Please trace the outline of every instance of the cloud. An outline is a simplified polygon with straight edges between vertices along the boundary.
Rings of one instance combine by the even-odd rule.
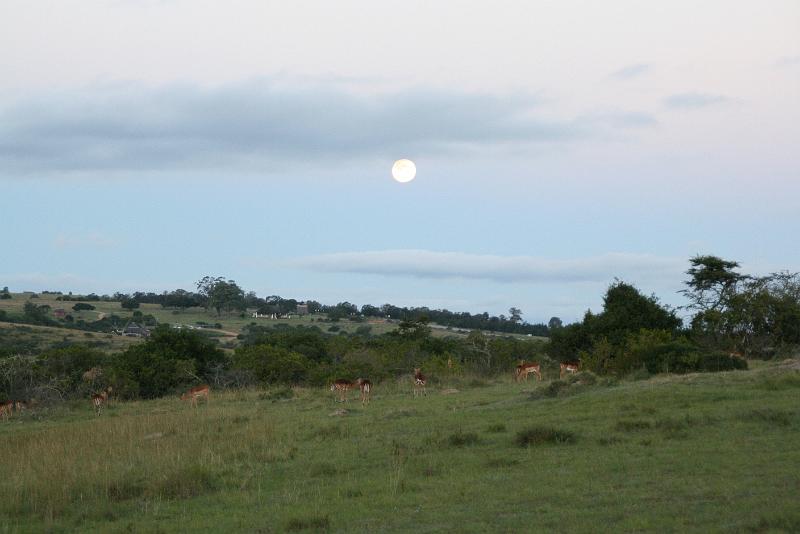
[[[290,89],[262,81],[209,89],[186,85],[152,88],[131,84],[67,92],[42,94],[0,107],[0,167],[7,172],[54,172],[120,170],[230,168],[267,164],[276,160],[302,161],[333,156],[341,158],[444,151],[455,146],[468,147],[514,143],[562,142],[585,136],[585,126],[574,120],[547,120],[534,117],[537,102],[529,96],[504,97],[419,90],[365,97],[334,88],[315,87]]]
[[[118,245],[117,241],[98,232],[90,232],[84,235],[68,235],[60,232],[53,241],[54,246],[59,249],[80,248],[109,248]]]
[[[183,84],[152,88],[132,83],[40,94],[0,105],[0,175],[95,173],[141,171],[195,171],[221,167],[230,171],[270,168],[290,162],[307,162],[334,157],[338,159],[392,157],[397,154],[436,155],[458,149],[463,150],[525,146],[537,143],[564,143],[604,136],[615,129],[641,125],[652,119],[643,114],[617,113],[559,119],[542,118],[541,104],[529,95],[504,96],[420,90],[366,96],[347,91],[334,84],[302,84],[293,86],[278,82],[256,81],[211,88]]]
[[[693,92],[688,92],[673,95],[666,97],[663,101],[665,106],[672,109],[681,110],[699,109],[729,101],[727,96]]]
[[[650,70],[651,66],[648,64],[639,63],[641,64],[635,64],[629,65],[611,73],[611,76],[619,80],[629,80],[640,76],[646,73]]]
[[[486,280],[504,283],[563,283],[608,282],[617,277],[633,282],[646,281],[674,281],[680,277],[685,267],[685,260],[646,254],[612,253],[580,259],[560,260],[528,256],[513,256],[481,255],[456,252],[439,252],[424,250],[388,250],[382,251],[337,253],[297,258],[284,262],[287,267],[304,269],[326,273],[347,273],[439,279],[453,278]]]

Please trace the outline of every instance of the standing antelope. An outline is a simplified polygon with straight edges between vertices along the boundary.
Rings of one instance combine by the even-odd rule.
[[[98,394],[92,394],[91,399],[92,404],[94,407],[97,415],[100,416],[103,405],[107,404],[108,399],[109,395],[112,391],[112,387],[110,386]]]
[[[525,362],[522,360],[520,360],[520,364],[516,367],[515,374],[515,378],[518,383],[521,379],[527,381],[528,377],[528,374],[532,373],[536,375],[538,382],[542,380],[541,368],[539,363],[529,362]]]
[[[580,362],[578,359],[577,361],[565,362],[560,363],[560,378],[564,378],[563,377],[565,373],[577,373],[580,368]]]
[[[426,378],[421,372],[421,368],[414,368],[414,397],[416,397],[421,393],[427,396],[426,387]]]
[[[330,388],[331,392],[338,392],[339,396],[340,402],[347,402],[347,391],[355,387],[356,383],[346,379],[336,379],[332,384]],[[363,388],[359,383],[359,386],[362,390],[363,394]]]
[[[6,420],[13,415],[13,401],[9,400],[0,404],[0,417]]]
[[[180,396],[181,400],[190,400],[193,407],[198,408],[198,401],[200,398],[204,398],[207,406],[209,402],[210,386],[206,384],[198,386],[192,388],[182,395]]]
[[[360,397],[362,404],[369,403],[370,399],[371,391],[372,384],[370,380],[366,379],[358,378],[355,383],[359,386],[361,395]]]
[[[28,409],[29,403],[26,401],[17,400],[14,404],[15,410],[16,408],[17,413],[20,413]]]

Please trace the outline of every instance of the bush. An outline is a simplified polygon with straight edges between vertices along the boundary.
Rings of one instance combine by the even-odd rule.
[[[523,430],[517,433],[515,441],[519,447],[526,447],[547,444],[571,444],[577,442],[577,437],[573,432],[542,426],[538,426]]]
[[[732,357],[727,354],[720,352],[714,352],[716,353],[704,354],[699,357],[697,363],[697,371],[714,372],[736,370],[745,370],[748,368],[747,361],[741,358]]]
[[[73,305],[72,309],[75,311],[88,310],[94,310],[95,306],[92,305],[87,303],[79,302],[74,305]]]

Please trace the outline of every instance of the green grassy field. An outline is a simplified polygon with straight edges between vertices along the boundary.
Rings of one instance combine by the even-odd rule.
[[[3,532],[186,532],[193,530],[247,532],[319,531],[510,532],[533,531],[592,532],[600,531],[787,532],[800,530],[800,372],[797,360],[759,365],[752,371],[656,377],[647,381],[569,385],[558,392],[551,382],[518,384],[459,377],[445,378],[424,397],[413,399],[409,380],[378,384],[368,407],[352,400],[342,406],[328,390],[307,389],[213,393],[210,404],[195,410],[176,398],[115,404],[97,418],[87,402],[30,411],[0,425],[0,446],[6,454],[0,465],[0,524]]]
[[[380,320],[358,322],[347,320],[329,322],[324,314],[316,314],[305,316],[295,316],[289,319],[251,318],[252,309],[243,316],[223,313],[219,316],[202,308],[191,308],[183,310],[166,309],[156,304],[141,304],[139,310],[145,315],[152,315],[160,323],[194,326],[198,323],[220,324],[221,328],[202,329],[226,348],[233,348],[237,343],[236,336],[247,326],[254,323],[260,326],[275,326],[281,324],[293,326],[318,326],[323,332],[332,333],[344,332],[353,333],[360,327],[369,325],[371,335],[381,335],[397,329],[399,323]],[[104,341],[103,350],[116,351],[142,340],[134,338],[105,338],[105,333],[94,333],[89,340],[81,330],[66,328],[30,326],[21,326],[15,323],[0,322],[1,335],[30,338],[30,328],[36,328],[36,348],[42,350],[57,342],[79,342]],[[61,308],[78,320],[89,322],[96,321],[104,315],[115,315],[133,320],[133,312],[122,308],[120,302],[89,302],[97,309],[77,311],[72,310],[73,302],[57,301],[57,294],[41,294],[30,300],[30,294],[15,293],[12,299],[0,300],[0,310],[14,317],[22,317],[25,303],[29,301],[37,305],[49,305],[53,310]],[[467,333],[433,324],[432,335],[438,337],[465,337]],[[547,338],[535,337],[513,334],[516,338],[546,340]],[[512,334],[498,333],[497,335],[507,336]]]

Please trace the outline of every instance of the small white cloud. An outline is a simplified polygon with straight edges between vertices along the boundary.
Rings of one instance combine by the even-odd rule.
[[[670,95],[663,100],[665,106],[671,109],[683,110],[698,109],[710,106],[724,103],[729,101],[728,97],[721,95],[691,92]]]
[[[617,277],[634,282],[647,281],[673,281],[681,276],[685,263],[684,259],[657,256],[646,254],[612,253],[580,259],[561,260],[527,256],[506,256],[470,254],[458,252],[439,252],[423,250],[388,250],[382,251],[336,253],[292,259],[286,262],[286,266],[328,273],[349,273],[394,276],[405,276],[434,279],[454,278],[487,280],[504,283],[562,283],[607,282]]]
[[[649,71],[651,67],[649,64],[640,63],[626,66],[612,73],[611,76],[619,80],[629,80],[641,76]]]

